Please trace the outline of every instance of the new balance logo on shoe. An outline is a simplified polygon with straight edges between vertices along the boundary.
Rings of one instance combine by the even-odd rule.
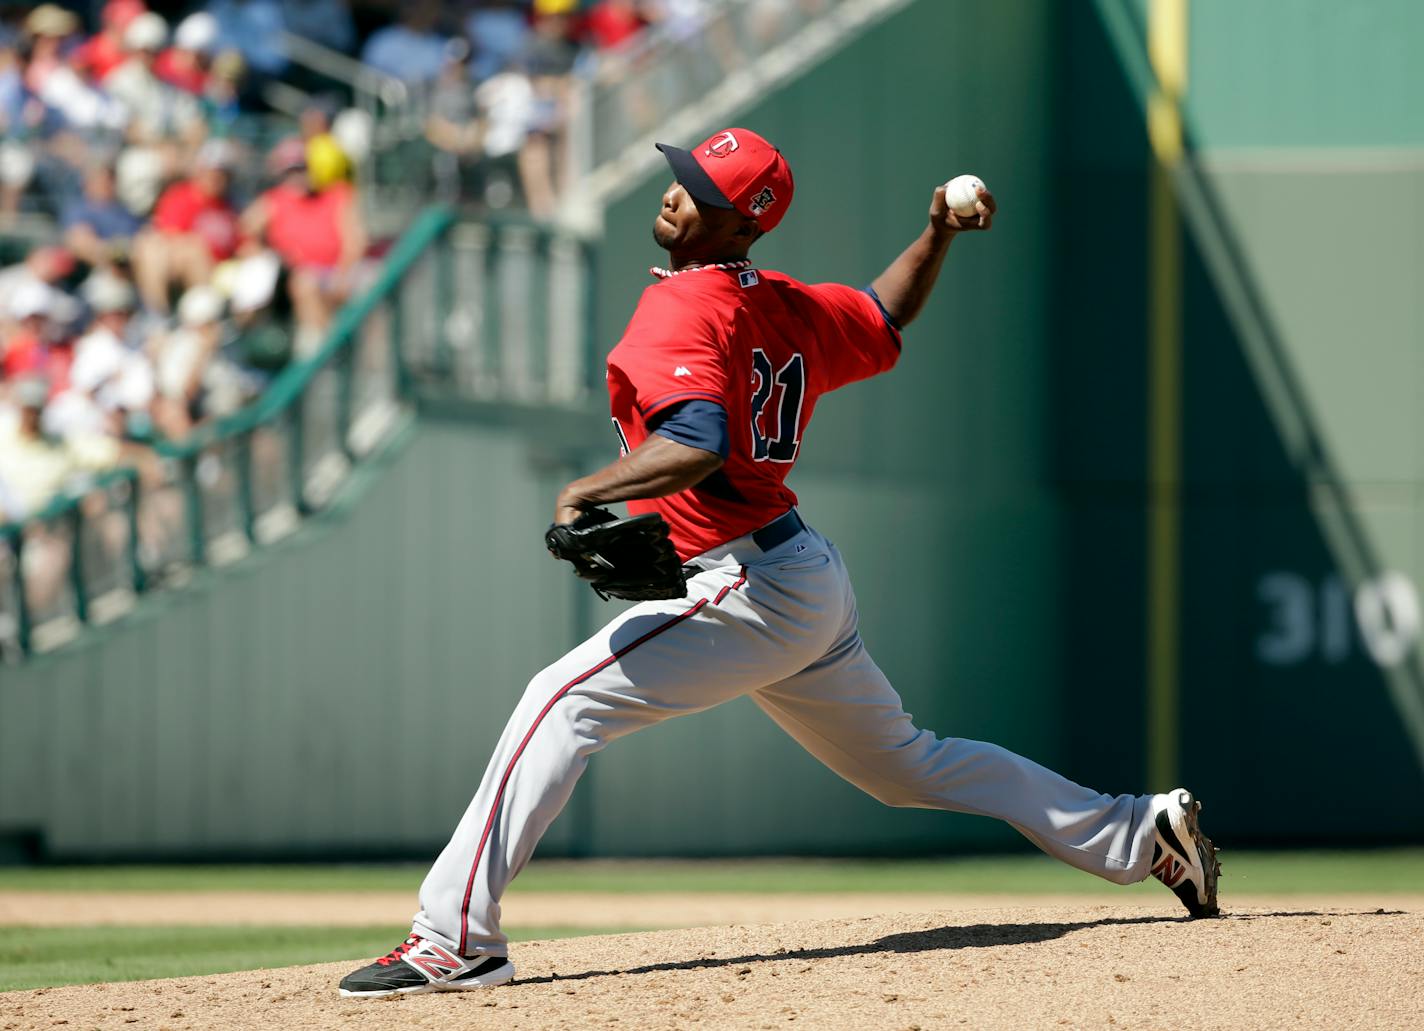
[[[434,942],[424,941],[419,949],[407,952],[403,958],[406,962],[423,971],[432,979],[447,975],[463,969],[467,965],[450,952]]]
[[[1175,887],[1186,871],[1186,868],[1170,855],[1164,855],[1159,863],[1151,870],[1151,874],[1168,887]]]

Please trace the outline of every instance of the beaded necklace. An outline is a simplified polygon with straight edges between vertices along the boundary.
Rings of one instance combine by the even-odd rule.
[[[689,272],[712,270],[738,270],[750,268],[752,264],[751,259],[742,259],[729,262],[702,265],[676,271],[654,266],[649,268],[649,272],[656,278],[663,279],[674,277]]]

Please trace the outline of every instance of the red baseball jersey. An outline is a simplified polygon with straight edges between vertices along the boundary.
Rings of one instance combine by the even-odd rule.
[[[625,452],[644,442],[655,415],[680,402],[701,398],[721,405],[727,414],[730,451],[722,468],[693,488],[666,497],[628,503],[631,514],[659,511],[669,524],[671,538],[680,556],[687,559],[767,524],[796,504],[797,497],[785,484],[820,395],[891,368],[900,354],[900,336],[867,292],[839,284],[806,285],[780,273],[753,269],[707,269],[686,272],[663,280],[645,290],[624,335],[607,358],[612,417]]]

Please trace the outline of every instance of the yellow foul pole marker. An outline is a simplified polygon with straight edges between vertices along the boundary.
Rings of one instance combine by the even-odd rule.
[[[1179,771],[1179,680],[1180,634],[1182,261],[1180,224],[1172,183],[1184,149],[1180,105],[1187,81],[1188,0],[1150,0],[1148,15],[1148,52],[1156,83],[1147,108],[1147,131],[1154,158],[1149,169],[1148,278],[1147,617],[1147,705],[1146,748],[1149,791],[1166,791],[1177,784]]]

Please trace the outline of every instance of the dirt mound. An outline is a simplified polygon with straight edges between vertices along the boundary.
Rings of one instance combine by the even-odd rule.
[[[1290,908],[1238,909],[1221,920],[1188,922],[1160,905],[1025,906],[827,921],[707,928],[517,944],[513,952],[520,976],[514,984],[480,992],[415,996],[386,1001],[342,1000],[334,988],[349,963],[168,980],[51,989],[0,994],[0,1029],[75,1027],[168,1029],[347,1028],[687,1028],[908,1028],[1103,1025],[1173,1028],[1242,1027],[1402,1027],[1415,1025],[1424,1009],[1424,914],[1366,907],[1323,909],[1300,900]]]

